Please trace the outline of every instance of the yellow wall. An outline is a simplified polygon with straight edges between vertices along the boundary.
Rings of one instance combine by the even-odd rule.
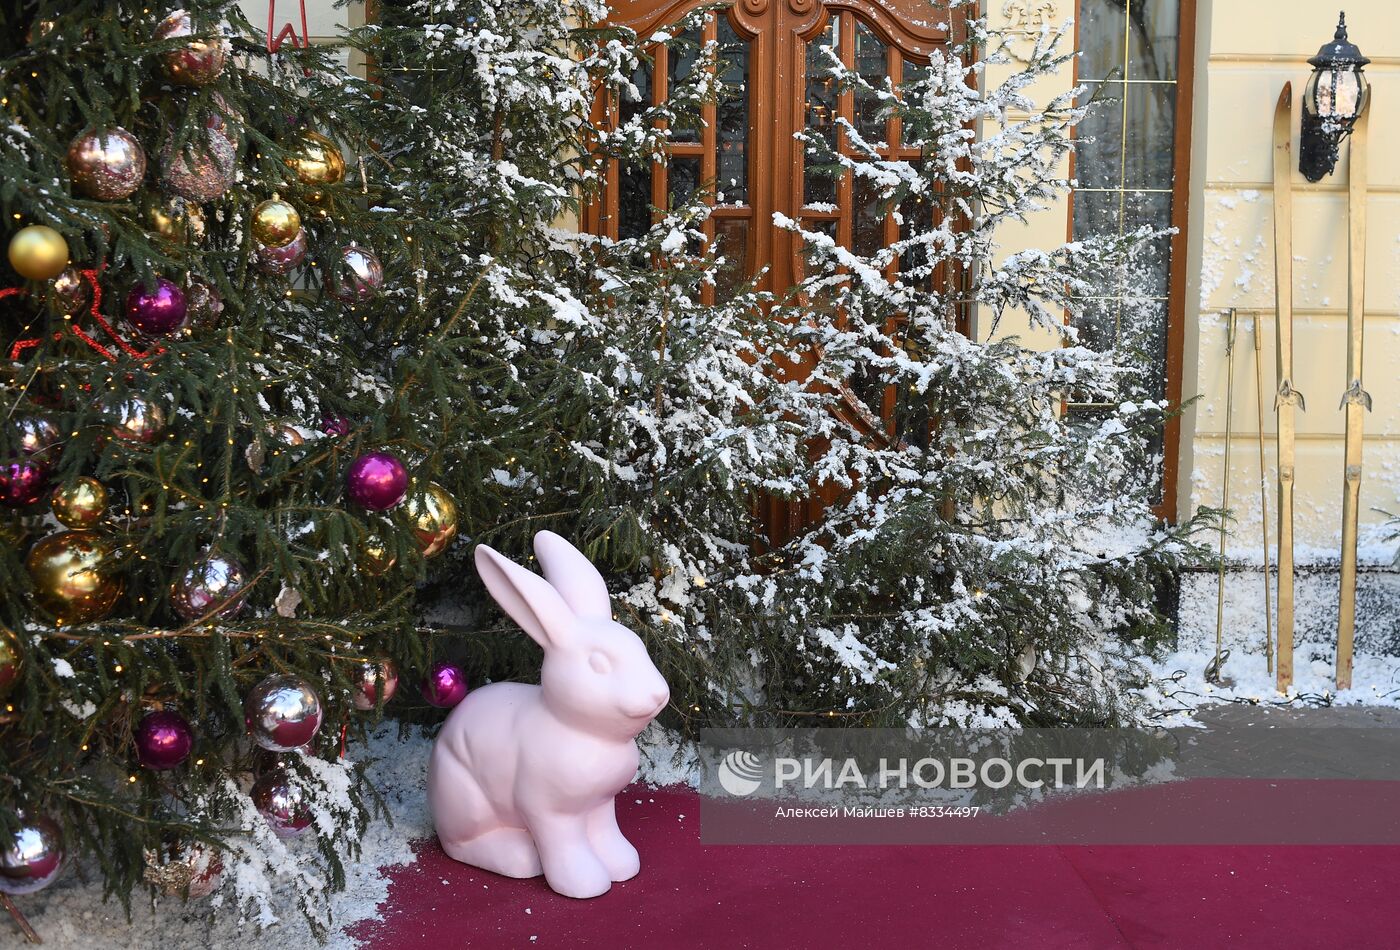
[[[1260,312],[1264,356],[1265,430],[1271,512],[1274,507],[1274,303],[1271,126],[1274,104],[1285,81],[1292,81],[1295,95],[1294,144],[1296,155],[1299,96],[1311,70],[1306,61],[1332,35],[1336,8],[1299,0],[1202,0],[1198,15],[1197,86],[1191,180],[1191,214],[1185,391],[1202,397],[1185,421],[1182,505],[1220,504],[1226,413],[1225,309],[1241,308],[1235,371],[1231,486],[1237,521],[1230,540],[1233,551],[1256,561],[1261,546],[1252,336],[1254,314]],[[1336,558],[1339,547],[1344,417],[1338,406],[1344,388],[1347,290],[1347,145],[1334,175],[1312,185],[1293,171],[1293,234],[1295,322],[1294,383],[1308,401],[1298,423],[1296,528],[1300,559]],[[1368,199],[1365,382],[1376,408],[1367,418],[1362,496],[1363,546],[1377,555],[1377,507],[1400,513],[1400,222],[1400,14],[1393,0],[1352,0],[1346,5],[1351,38],[1374,62],[1365,71],[1374,88],[1370,116],[1370,186]]]
[[[1172,264],[1187,269],[1183,397],[1201,397],[1183,419],[1178,510],[1221,505],[1226,401],[1225,310],[1239,308],[1231,469],[1231,554],[1258,563],[1262,552],[1253,340],[1254,314],[1261,313],[1269,510],[1276,513],[1273,393],[1276,388],[1271,170],[1271,129],[1274,104],[1285,80],[1294,82],[1295,106],[1311,70],[1306,61],[1333,33],[1337,10],[1305,0],[1198,0],[1187,258]],[[1309,407],[1298,419],[1296,537],[1300,561],[1336,558],[1340,542],[1343,414],[1339,409],[1345,367],[1348,146],[1344,146],[1337,173],[1314,186],[1294,170],[1295,380]],[[1368,416],[1362,496],[1363,548],[1375,559],[1385,554],[1376,529],[1386,518],[1374,508],[1400,513],[1400,204],[1400,13],[1394,0],[1352,0],[1346,4],[1351,37],[1374,62],[1365,70],[1372,84],[1365,375],[1376,409]],[[1056,244],[1066,236],[1066,209],[1038,215],[1008,241],[1008,249]],[[985,4],[994,27],[1010,28],[1007,11],[1048,8],[1043,4],[991,3]],[[1076,13],[1074,0],[1057,0],[1051,22],[1058,24]],[[1024,333],[1024,318],[1011,317],[997,332]],[[1046,95],[1070,87],[1068,74],[1044,85]],[[988,71],[994,83],[1009,67]]]

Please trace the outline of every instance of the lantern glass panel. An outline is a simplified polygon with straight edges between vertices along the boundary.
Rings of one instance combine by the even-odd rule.
[[[1352,69],[1344,68],[1324,72],[1317,87],[1317,104],[1318,114],[1323,117],[1345,120],[1352,119],[1358,114],[1362,90],[1362,86],[1359,74]]]

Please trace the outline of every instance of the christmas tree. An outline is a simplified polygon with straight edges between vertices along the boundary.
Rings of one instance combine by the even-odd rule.
[[[1172,635],[1162,596],[1174,572],[1205,557],[1194,537],[1212,515],[1204,511],[1173,527],[1153,516],[1161,480],[1160,430],[1170,411],[1141,326],[1128,325],[1120,339],[1093,346],[1080,333],[1088,301],[1104,287],[1140,288],[1135,264],[1163,236],[1148,228],[1012,253],[1002,251],[1002,234],[1064,194],[1073,128],[1094,104],[1084,88],[1038,103],[1030,92],[1036,80],[1070,67],[1063,29],[1042,35],[1032,55],[999,83],[987,83],[988,68],[1013,63],[1004,45],[964,3],[938,5],[941,21],[964,23],[965,36],[895,83],[873,84],[843,64],[831,43],[809,50],[809,65],[860,103],[860,122],[840,120],[805,134],[807,161],[829,180],[852,179],[894,222],[899,235],[883,246],[841,246],[813,222],[785,221],[807,248],[807,274],[786,308],[813,356],[809,388],[823,397],[826,411],[809,418],[823,519],[785,547],[785,568],[772,574],[773,598],[785,605],[766,636],[792,658],[773,667],[794,672],[767,682],[790,709],[821,708],[866,721],[924,724],[1104,725],[1132,719],[1132,690],[1145,676],[1133,659]],[[1058,345],[1038,349],[1005,332],[1002,321],[1017,311]],[[890,118],[917,159],[890,157],[880,147]]]
[[[456,532],[454,499],[432,482],[450,422],[425,404],[451,402],[466,385],[457,380],[429,393],[399,356],[420,335],[411,223],[376,202],[387,166],[375,157],[364,107],[374,90],[346,75],[332,50],[307,47],[302,37],[265,37],[227,0],[195,2],[176,12],[135,2],[0,4],[0,56],[6,81],[0,155],[10,268],[3,277],[5,422],[0,440],[2,631],[0,638],[0,841],[0,892],[28,893],[58,873],[60,852],[93,865],[124,900],[142,880],[167,893],[206,894],[224,872],[242,909],[269,920],[268,888],[290,885],[308,916],[323,919],[325,893],[339,884],[374,804],[345,745],[396,690],[398,670],[417,678],[429,672],[429,644],[416,627],[413,587]],[[429,699],[445,704],[461,697],[460,670],[434,667]],[[290,849],[282,839],[306,834],[317,847]]]

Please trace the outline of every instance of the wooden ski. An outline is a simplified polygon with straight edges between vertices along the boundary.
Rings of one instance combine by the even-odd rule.
[[[1293,388],[1292,303],[1292,242],[1291,219],[1292,210],[1291,85],[1289,81],[1283,87],[1276,106],[1273,128],[1273,174],[1277,363],[1278,386],[1275,403],[1278,420],[1278,602],[1276,684],[1279,692],[1287,692],[1293,681],[1294,601],[1293,506],[1295,467],[1295,411],[1305,407],[1302,395]]]
[[[1347,387],[1340,404],[1345,411],[1345,456],[1336,684],[1338,690],[1350,689],[1352,682],[1353,648],[1355,616],[1359,499],[1362,474],[1363,435],[1365,412],[1370,410],[1372,402],[1362,383],[1363,361],[1366,230],[1366,195],[1368,184],[1367,153],[1367,113],[1363,112],[1356,120],[1351,135],[1349,169],[1349,247]]]
[[[1273,617],[1270,584],[1271,571],[1269,541],[1266,456],[1264,430],[1265,413],[1264,406],[1264,379],[1262,365],[1262,317],[1256,312],[1253,318],[1253,337],[1256,385],[1257,439],[1260,479],[1259,484],[1263,549],[1263,589],[1265,612],[1265,639],[1266,673],[1274,673],[1274,640],[1272,626]]]

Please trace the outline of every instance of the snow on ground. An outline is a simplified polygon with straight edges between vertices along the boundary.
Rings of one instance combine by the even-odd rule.
[[[1357,654],[1354,658],[1353,688],[1339,693],[1335,688],[1335,671],[1330,652],[1305,642],[1295,648],[1294,684],[1286,697],[1275,690],[1275,675],[1269,672],[1264,655],[1230,652],[1222,665],[1225,684],[1208,683],[1205,673],[1215,657],[1213,649],[1192,649],[1174,653],[1148,665],[1159,682],[1143,692],[1143,698],[1154,712],[1154,721],[1167,726],[1192,725],[1194,711],[1202,706],[1226,702],[1245,702],[1263,705],[1359,705],[1400,707],[1400,657]]]

